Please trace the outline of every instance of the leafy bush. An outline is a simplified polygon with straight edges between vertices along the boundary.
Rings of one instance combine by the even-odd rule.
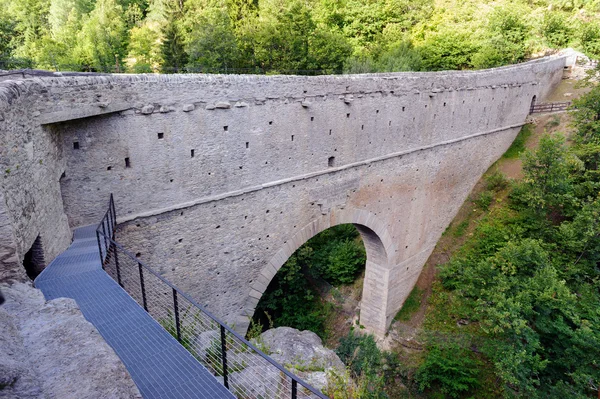
[[[489,191],[485,191],[481,192],[478,198],[474,200],[474,203],[481,209],[485,211],[487,211],[492,203],[494,198],[493,192]]]
[[[479,383],[478,376],[478,370],[479,362],[473,358],[471,353],[456,343],[437,340],[434,342],[430,342],[427,348],[428,352],[424,362],[419,368],[416,375],[416,379],[419,384],[421,390],[438,387],[441,392],[453,398],[457,398],[469,391],[477,387]]]
[[[542,33],[550,45],[556,48],[561,48],[566,47],[571,40],[572,36],[572,29],[566,19],[562,14],[554,12],[547,12],[544,16],[542,28]]]
[[[504,189],[508,186],[508,182],[506,178],[502,173],[498,171],[494,171],[493,173],[485,177],[486,183],[486,189],[493,191],[500,191]]]
[[[360,335],[351,330],[348,335],[340,339],[340,344],[336,350],[336,353],[345,364],[349,366],[354,376],[359,376],[363,370],[369,370],[376,372],[381,365],[382,355],[376,344],[373,335]]]

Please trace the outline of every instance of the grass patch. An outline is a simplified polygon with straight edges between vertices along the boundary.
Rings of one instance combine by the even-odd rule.
[[[504,175],[500,171],[496,171],[485,177],[486,185],[486,190],[496,191],[500,191],[504,189],[508,186],[508,181]]]
[[[410,320],[411,316],[419,309],[420,305],[423,295],[424,291],[415,286],[409,295],[402,307],[398,312],[394,318],[394,320],[399,321],[406,321]]]
[[[481,192],[478,198],[473,201],[476,205],[477,206],[484,211],[487,211],[492,203],[494,198],[493,192],[491,191],[486,191],[488,190]]]
[[[548,129],[555,127],[560,125],[561,121],[561,116],[559,115],[555,115],[545,124],[545,128]]]
[[[453,236],[459,238],[457,237],[462,237],[465,233],[468,227],[469,223],[469,221],[468,220],[464,220],[459,224],[457,225],[456,229],[453,233]]]
[[[532,135],[533,131],[533,125],[531,124],[524,125],[512,144],[502,157],[506,159],[511,159],[518,158],[524,151],[526,149],[525,144],[528,138]]]

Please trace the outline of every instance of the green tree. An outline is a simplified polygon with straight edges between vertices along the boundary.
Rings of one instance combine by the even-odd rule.
[[[480,48],[473,56],[473,66],[477,68],[489,68],[519,62],[525,59],[526,53],[526,39],[530,28],[525,21],[524,15],[528,14],[529,10],[523,6],[511,3],[510,5],[495,7],[491,13],[489,14],[485,34]]]
[[[422,59],[421,63],[423,70],[430,71],[451,70],[468,68],[471,64],[471,58],[477,47],[477,43],[473,42],[470,33],[444,27],[441,31],[436,32],[432,32],[427,35],[423,43],[419,47],[419,51]]]
[[[162,61],[160,51],[160,36],[159,32],[151,27],[149,23],[139,26],[134,26],[130,31],[130,35],[127,60],[128,68],[135,73],[148,73],[158,71]]]
[[[545,13],[542,25],[542,32],[548,43],[555,48],[561,48],[566,47],[569,42],[570,42],[573,35],[573,30],[564,15],[556,12],[548,12]]]
[[[123,8],[114,0],[97,0],[94,10],[90,13],[88,18],[84,21],[79,39],[79,44],[81,47],[81,52],[84,62],[93,68],[100,71],[106,71],[121,70],[122,62],[126,54],[127,34],[124,18]]]
[[[207,7],[200,10],[196,10],[188,9],[185,24],[186,36],[186,42],[185,49],[188,55],[188,67],[206,69],[209,71],[225,72],[229,69],[237,67],[237,62],[239,54],[236,37],[230,20],[230,16],[227,9],[223,7]]]

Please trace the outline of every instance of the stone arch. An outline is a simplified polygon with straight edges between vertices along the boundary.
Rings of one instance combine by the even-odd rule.
[[[372,213],[364,210],[352,209],[342,209],[340,210],[333,210],[308,224],[290,238],[282,247],[267,263],[256,280],[252,282],[245,304],[243,313],[236,324],[236,329],[241,333],[245,333],[254,314],[257,305],[264,292],[275,275],[292,254],[311,238],[323,231],[331,227],[342,224],[353,224],[359,232],[364,243],[367,256],[365,281],[363,287],[363,301],[370,302],[361,308],[361,323],[371,330],[376,333],[385,332],[385,306],[387,301],[383,297],[386,292],[371,275],[380,275],[381,269],[389,270],[390,260],[395,252],[392,239],[385,224]],[[362,323],[363,315],[366,321]]]
[[[536,105],[537,97],[537,95],[534,95],[532,98],[530,106],[530,113],[533,113],[535,105]]]

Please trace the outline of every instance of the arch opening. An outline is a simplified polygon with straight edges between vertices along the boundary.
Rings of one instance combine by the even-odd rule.
[[[365,227],[361,229],[369,236],[364,236],[354,224],[341,224],[326,229],[310,238],[289,257],[271,280],[256,307],[249,335],[253,336],[272,327],[286,326],[301,330],[311,330],[324,339],[334,339],[348,332],[351,325],[348,320],[357,317],[356,310],[361,299],[366,261],[367,257],[366,248],[374,238],[374,233]]]
[[[530,114],[534,112],[535,104],[536,106],[537,97],[535,94],[532,98],[530,106]]]
[[[38,235],[31,247],[24,255],[23,264],[27,275],[32,281],[42,272],[45,267],[44,255],[43,248],[40,236]]]
[[[384,336],[388,323],[388,291],[390,271],[390,260],[388,255],[395,253],[391,237],[385,224],[369,211],[346,208],[333,210],[310,223],[298,231],[283,243],[281,248],[268,262],[257,277],[251,282],[250,289],[242,314],[238,320],[237,328],[240,333],[246,333],[251,326],[251,322],[255,315],[259,303],[267,289],[282,267],[303,245],[318,234],[332,227],[345,224],[355,226],[351,228],[362,243],[365,258],[363,270],[364,282],[357,296],[357,303],[360,299],[360,314],[357,320],[368,331],[380,336]],[[270,324],[276,324],[266,320]]]

